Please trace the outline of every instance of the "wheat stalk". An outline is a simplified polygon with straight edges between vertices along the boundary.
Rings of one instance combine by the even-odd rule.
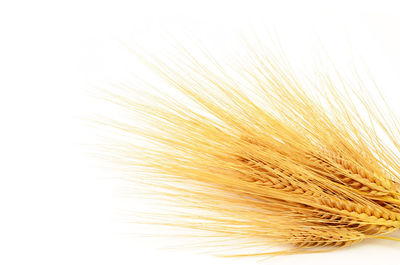
[[[246,246],[257,245],[256,239],[268,245],[280,245],[283,249],[276,251],[247,253],[242,255],[288,254],[310,252],[316,248],[333,249],[353,244],[368,238],[376,238],[400,228],[400,200],[398,186],[398,178],[400,171],[398,152],[399,127],[390,110],[377,105],[362,89],[344,85],[327,74],[319,73],[320,84],[303,84],[286,64],[256,49],[246,56],[248,62],[235,77],[214,61],[202,62],[188,54],[174,65],[171,60],[167,63],[153,57],[142,58],[180,97],[175,97],[160,90],[156,93],[143,92],[127,87],[116,93],[109,93],[109,98],[136,116],[132,121],[113,121],[112,125],[134,137],[139,136],[146,139],[147,145],[123,143],[118,150],[119,159],[148,173],[142,178],[137,174],[129,180],[146,182],[150,186],[164,188],[166,197],[180,205],[181,209],[199,209],[199,214],[166,215],[160,223],[208,231],[230,238],[243,238],[247,240]],[[361,119],[360,110],[366,111],[369,119]],[[384,143],[380,135],[390,140]]]

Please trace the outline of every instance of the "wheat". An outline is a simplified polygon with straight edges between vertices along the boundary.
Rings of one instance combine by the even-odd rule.
[[[351,161],[347,161],[338,155],[326,153],[321,154],[311,154],[305,156],[311,161],[315,163],[317,170],[326,171],[328,177],[333,175],[333,180],[351,187],[356,190],[362,191],[366,195],[370,194],[372,196],[383,196],[392,195],[396,193],[393,182],[384,178],[380,178],[377,174],[373,173]]]
[[[129,180],[146,182],[149,186],[163,188],[168,199],[178,203],[182,209],[199,210],[199,213],[171,214],[163,217],[160,223],[208,231],[224,237],[246,239],[248,247],[259,244],[256,239],[266,244],[284,248],[276,251],[246,253],[242,255],[290,254],[314,251],[314,248],[333,249],[353,244],[368,238],[380,237],[400,228],[400,200],[398,186],[398,178],[400,171],[396,139],[400,139],[396,120],[384,117],[393,117],[389,110],[378,108],[367,94],[350,86],[339,87],[328,74],[319,74],[323,84],[306,88],[289,67],[283,66],[279,61],[257,50],[246,57],[250,63],[239,72],[240,80],[213,61],[203,64],[188,54],[175,65],[147,56],[143,60],[173,88],[179,97],[173,96],[163,92],[139,94],[129,87],[111,95],[112,101],[122,106],[130,113],[134,113],[135,119],[131,121],[113,121],[112,125],[132,136],[147,139],[147,145],[123,143],[118,150],[120,159],[129,165],[142,168],[147,173],[142,178],[137,174]],[[369,119],[363,120],[356,105],[355,100],[368,114]],[[391,142],[384,144],[376,132],[380,129]],[[309,91],[312,87],[314,92],[312,97]]]

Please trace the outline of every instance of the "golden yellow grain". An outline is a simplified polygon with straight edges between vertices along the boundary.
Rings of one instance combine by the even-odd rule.
[[[212,60],[202,63],[188,53],[176,64],[149,57],[141,59],[177,93],[172,95],[162,91],[139,93],[130,86],[111,94],[112,101],[124,107],[133,120],[114,120],[111,124],[129,137],[140,137],[141,143],[127,140],[117,147],[120,161],[138,170],[129,179],[166,191],[158,194],[165,196],[165,200],[175,202],[184,213],[163,215],[159,223],[210,232],[228,239],[239,238],[247,241],[241,248],[264,245],[278,246],[279,250],[267,252],[250,252],[233,256],[280,254],[290,254],[333,249],[354,244],[368,238],[393,238],[381,236],[399,229],[400,225],[400,202],[399,191],[400,161],[396,147],[400,147],[398,122],[389,110],[376,104],[368,94],[351,86],[338,85],[327,73],[319,73],[321,85],[307,86],[287,66],[271,56],[256,49],[250,51],[246,58],[249,63],[242,66],[242,71],[228,74],[224,67]],[[355,102],[367,113],[368,119],[364,120]],[[379,139],[383,134],[391,143],[384,143]],[[224,242],[227,250],[236,246]]]

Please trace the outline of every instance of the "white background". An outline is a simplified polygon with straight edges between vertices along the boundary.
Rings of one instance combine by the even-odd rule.
[[[289,54],[295,54],[293,60],[301,61],[309,59],[319,39],[324,45],[329,55],[346,63],[352,54],[363,58],[399,116],[400,80],[400,6],[394,1],[210,1],[154,1],[87,1],[8,1],[0,4],[0,111],[1,119],[0,246],[0,264],[226,264],[256,264],[254,259],[223,259],[191,251],[160,249],[159,240],[152,238],[142,239],[129,234],[138,230],[135,226],[119,222],[118,211],[126,202],[119,194],[119,183],[111,180],[114,172],[101,167],[86,153],[91,151],[86,145],[95,137],[83,119],[99,111],[99,106],[85,93],[95,87],[110,87],[110,83],[130,80],[131,74],[138,72],[135,58],[122,43],[128,44],[145,43],[156,50],[163,47],[162,39],[168,32],[182,39],[196,37],[212,43],[217,47],[229,50],[235,34],[254,28],[257,34],[263,34],[260,28],[274,29]],[[273,264],[399,264],[400,242],[371,241],[332,253],[282,257],[266,261]]]

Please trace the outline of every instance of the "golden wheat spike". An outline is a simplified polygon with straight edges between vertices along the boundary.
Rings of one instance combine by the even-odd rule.
[[[182,210],[191,209],[186,213],[165,215],[158,223],[181,226],[210,232],[223,237],[246,239],[246,246],[277,246],[281,249],[268,252],[250,252],[237,255],[291,254],[333,249],[353,244],[368,238],[379,238],[400,228],[400,198],[398,183],[400,172],[398,123],[386,105],[378,105],[362,87],[361,80],[351,83],[339,76],[319,72],[315,77],[320,82],[303,82],[286,63],[255,49],[250,51],[239,71],[233,72],[213,60],[203,62],[187,53],[179,60],[164,62],[153,57],[146,57],[142,60],[173,89],[176,94],[143,92],[127,87],[116,93],[110,93],[112,100],[135,115],[132,121],[113,121],[112,125],[126,132],[129,137],[140,137],[146,144],[124,142],[118,147],[119,159],[141,170],[128,179],[164,189],[158,193],[179,204]]]

